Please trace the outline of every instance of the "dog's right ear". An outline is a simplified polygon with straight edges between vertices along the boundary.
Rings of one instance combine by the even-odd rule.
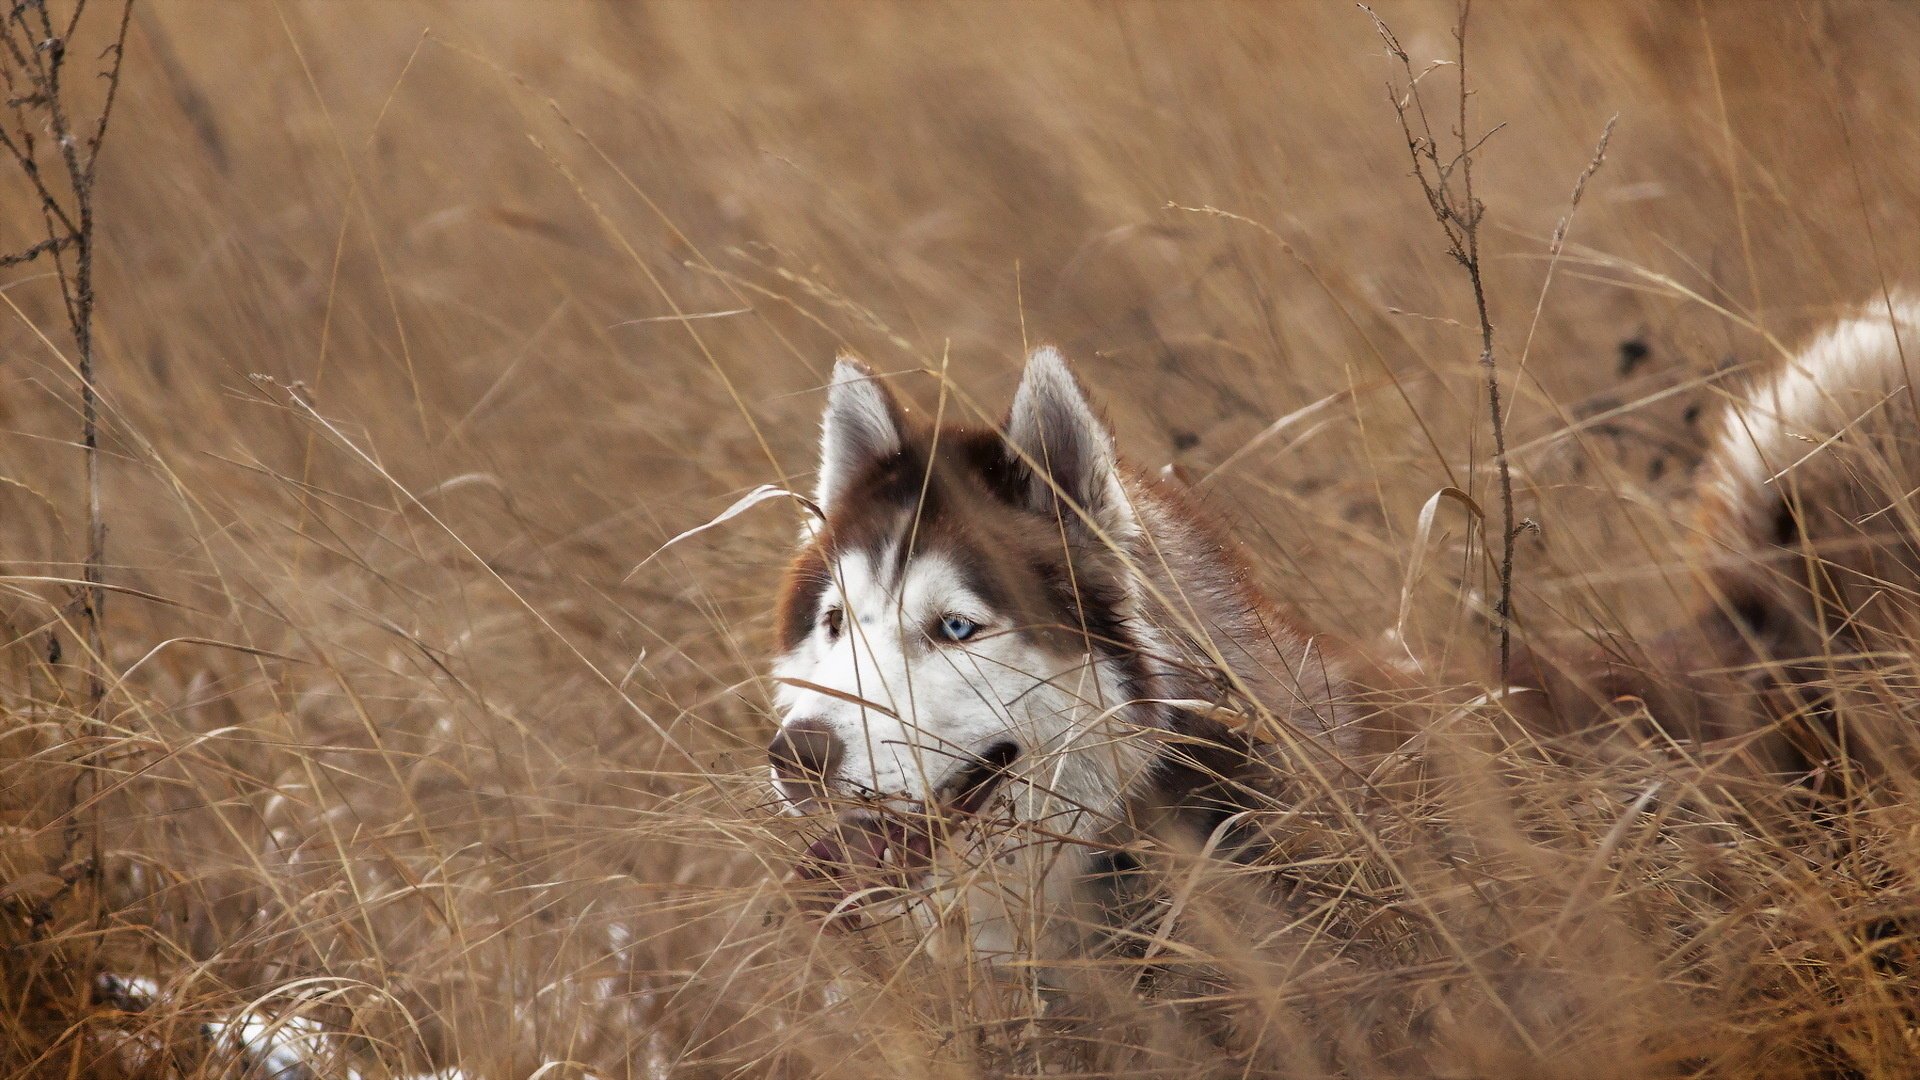
[[[887,389],[862,362],[844,355],[836,360],[822,427],[820,465],[814,500],[829,515],[854,479],[865,469],[899,452],[903,446],[903,411]]]
[[[1113,434],[1094,408],[1060,350],[1046,346],[1032,352],[1003,427],[1004,437],[1018,456],[1026,481],[1026,501],[1029,508],[1057,517],[1073,529],[1087,521],[1105,543],[1118,543],[1137,532],[1138,522],[1121,481]]]

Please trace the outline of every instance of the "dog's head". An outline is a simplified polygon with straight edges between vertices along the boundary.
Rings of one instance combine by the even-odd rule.
[[[778,611],[777,701],[782,723],[769,748],[774,783],[796,810],[858,806],[862,853],[877,866],[887,850],[925,845],[878,821],[874,812],[907,812],[946,822],[986,814],[1040,825],[1055,833],[1082,834],[1113,809],[1145,758],[1132,710],[1151,694],[1131,558],[1142,527],[1107,429],[1057,350],[1035,352],[1000,427],[933,426],[918,420],[866,367],[845,358],[836,365],[824,420],[816,501],[825,519],[809,532],[787,576]]]

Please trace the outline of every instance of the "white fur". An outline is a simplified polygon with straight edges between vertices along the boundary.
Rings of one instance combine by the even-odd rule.
[[[834,785],[842,791],[912,806],[934,801],[982,751],[1001,741],[1013,741],[1022,751],[985,818],[1007,817],[1054,835],[1088,837],[1111,820],[1124,792],[1144,770],[1150,754],[1119,716],[1124,712],[1108,662],[1088,656],[1063,657],[1047,653],[966,588],[950,562],[937,555],[913,556],[898,583],[890,583],[864,554],[839,559],[810,636],[774,666],[775,678],[802,680],[881,707],[876,709],[788,682],[778,683],[777,703],[785,719],[826,719],[846,748]],[[999,861],[989,852],[935,906],[962,909],[970,947],[980,956],[1031,954],[1035,938],[1047,931],[1033,924],[1063,903],[1083,862],[1069,846],[1009,835],[1011,855]],[[936,622],[948,613],[963,614],[982,628],[965,644],[933,637]],[[839,637],[831,641],[819,617],[828,605],[842,605],[846,614]]]
[[[1766,537],[1768,520],[1779,500],[1778,479],[1814,457],[1823,446],[1880,409],[1906,405],[1893,399],[1909,385],[1909,367],[1920,371],[1920,299],[1895,296],[1891,321],[1884,304],[1875,303],[1831,327],[1752,389],[1746,400],[1730,407],[1706,459],[1710,466],[1703,490],[1728,516],[1726,535],[1754,542]]]
[[[847,747],[836,781],[847,790],[918,803],[933,799],[981,753],[996,742],[1009,739],[1020,746],[1021,818],[1050,819],[1048,827],[1075,833],[1114,808],[1141,753],[1119,734],[1111,713],[1120,702],[1105,663],[1087,656],[1057,657],[1037,647],[966,588],[950,563],[935,554],[914,556],[898,583],[888,583],[864,554],[839,559],[822,605],[841,605],[847,614],[839,638],[831,641],[819,617],[809,638],[774,666],[776,678],[801,680],[880,706],[876,709],[786,682],[779,683],[776,702],[786,720],[824,718]],[[949,612],[964,615],[982,626],[973,640],[959,644],[938,639],[934,625]],[[1109,744],[1111,752],[1070,754],[1091,742]]]

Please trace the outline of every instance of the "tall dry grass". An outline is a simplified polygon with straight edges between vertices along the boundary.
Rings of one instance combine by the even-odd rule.
[[[794,521],[768,507],[633,566],[758,483],[806,482],[821,384],[837,347],[892,371],[943,371],[974,400],[1003,401],[1027,340],[1062,344],[1109,409],[1129,456],[1192,476],[1276,590],[1317,626],[1374,644],[1390,626],[1437,672],[1488,662],[1487,578],[1451,505],[1421,531],[1420,507],[1449,483],[1486,500],[1489,448],[1471,306],[1413,181],[1385,87],[1393,71],[1366,16],[1344,5],[539,6],[523,3],[142,4],[100,187],[99,319],[112,583],[105,737],[84,727],[87,658],[65,590],[86,545],[74,379],[60,356],[52,283],[26,270],[0,284],[23,312],[0,328],[0,612],[5,613],[0,748],[0,1038],[5,1075],[233,1076],[244,1065],[201,1025],[236,1019],[324,1027],[325,1074],[400,1075],[459,1065],[471,1076],[994,1075],[1911,1076],[1916,1054],[1910,935],[1920,894],[1920,816],[1901,775],[1829,799],[1735,783],[1684,753],[1569,760],[1518,740],[1436,739],[1424,796],[1365,832],[1295,823],[1280,870],[1201,872],[1150,978],[1124,963],[1088,966],[1067,998],[991,994],[974,971],[884,936],[821,939],[780,900],[791,831],[764,807],[769,599]],[[1515,606],[1522,637],[1648,635],[1678,617],[1688,476],[1719,398],[1814,324],[1904,278],[1920,242],[1920,16],[1904,5],[1638,3],[1484,6],[1475,13],[1477,119],[1507,125],[1481,152],[1486,281],[1508,386],[1520,539]],[[1451,5],[1383,6],[1416,65],[1451,55]],[[1848,693],[1861,717],[1906,719],[1909,660]],[[1605,123],[1621,121],[1557,262],[1548,242]],[[73,835],[102,837],[107,916],[95,921]],[[38,221],[9,210],[0,249],[31,244]],[[930,404],[935,377],[897,380]],[[1333,398],[1271,437],[1274,421]]]

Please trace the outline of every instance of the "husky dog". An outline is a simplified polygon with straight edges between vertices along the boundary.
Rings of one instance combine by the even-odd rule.
[[[774,678],[781,725],[769,747],[773,784],[791,811],[835,816],[802,865],[836,921],[901,897],[930,922],[958,926],[979,955],[1032,955],[1062,948],[1064,928],[1086,922],[1091,884],[1116,871],[1147,815],[1194,808],[1203,834],[1233,812],[1220,778],[1282,791],[1298,770],[1324,785],[1348,782],[1407,736],[1376,702],[1393,675],[1358,650],[1306,629],[1257,589],[1243,560],[1171,481],[1152,480],[1118,460],[1114,437],[1057,349],[1033,352],[1008,412],[998,428],[930,425],[909,412],[877,376],[850,358],[836,364],[825,410],[815,502],[822,519],[807,531],[780,593]],[[1793,660],[1868,646],[1866,625],[1850,618],[1880,588],[1881,627],[1920,592],[1913,549],[1872,543],[1869,533],[1920,536],[1903,494],[1920,478],[1919,414],[1904,355],[1920,364],[1920,305],[1902,303],[1896,318],[1863,314],[1834,327],[1728,411],[1703,468],[1704,549],[1712,564],[1697,618],[1637,657],[1602,656],[1567,665],[1525,655],[1506,694],[1530,723],[1573,729],[1622,694],[1647,702],[1652,721],[1694,740],[1760,730],[1799,702]],[[1279,756],[1230,731],[1220,715],[1256,715]]]

